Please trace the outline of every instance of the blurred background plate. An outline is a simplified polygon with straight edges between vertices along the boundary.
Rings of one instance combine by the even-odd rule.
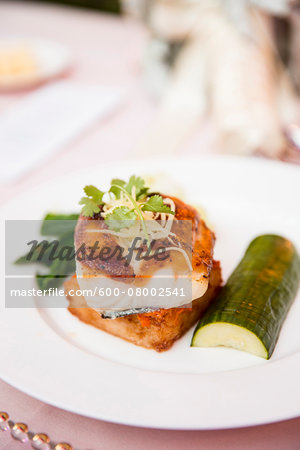
[[[71,53],[67,47],[57,42],[38,38],[23,36],[0,36],[0,90],[7,91],[29,88],[62,74],[71,66],[72,60]]]

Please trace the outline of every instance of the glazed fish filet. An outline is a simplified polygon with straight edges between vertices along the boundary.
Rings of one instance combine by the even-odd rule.
[[[76,274],[79,287],[83,291],[87,304],[107,318],[115,318],[132,314],[154,311],[162,308],[167,309],[186,305],[203,296],[208,288],[209,279],[213,264],[213,251],[215,240],[214,234],[207,226],[195,209],[175,197],[167,197],[175,203],[175,214],[172,226],[172,244],[165,239],[161,239],[159,243],[166,249],[165,259],[157,261],[153,258],[149,261],[142,260],[138,261],[133,257],[129,264],[127,259],[120,260],[116,255],[105,260],[84,258],[77,256],[76,265]],[[90,218],[80,216],[75,231],[75,248],[77,253],[82,247],[92,249],[96,241],[100,248],[115,248],[119,243],[119,238],[112,234],[106,233],[107,226],[99,213],[98,217]],[[158,295],[159,289],[165,294],[167,287],[171,293],[184,291],[185,295]],[[137,289],[147,288],[142,295],[136,295]],[[111,295],[104,294],[111,291]]]

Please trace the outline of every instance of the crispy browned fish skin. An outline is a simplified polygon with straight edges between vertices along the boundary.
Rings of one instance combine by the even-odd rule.
[[[91,308],[85,307],[87,304],[84,297],[69,296],[70,289],[80,289],[75,276],[68,280],[64,284],[66,296],[69,301],[69,311],[74,315],[84,322],[137,345],[160,352],[168,350],[173,344],[177,340],[191,328],[199,319],[202,314],[217,294],[220,288],[222,282],[220,264],[214,261],[210,277],[208,289],[204,296],[192,302],[192,308],[174,308],[146,314],[128,316],[111,320],[112,319],[102,319],[100,315]]]
[[[200,273],[205,278],[209,278],[213,263],[213,252],[215,241],[215,235],[206,225],[195,208],[174,197],[162,195],[165,198],[169,198],[173,200],[175,204],[175,219],[180,222],[173,223],[172,231],[178,232],[186,243],[190,243],[193,249],[192,260],[193,271]],[[109,259],[108,261],[103,261],[98,259],[90,260],[87,258],[80,263],[87,268],[90,274],[101,274],[115,278],[122,277],[123,283],[126,277],[133,278],[135,275],[132,267],[125,264],[125,261],[121,261],[116,258]],[[83,244],[87,249],[93,246],[95,239],[92,233],[87,232],[88,228],[95,228],[95,220],[80,215],[75,231],[75,245],[76,251]],[[97,239],[101,247],[109,247],[114,248],[116,245],[116,240],[112,235],[105,234],[98,234]],[[99,221],[100,217],[96,215],[98,226],[105,229],[106,227],[104,220]],[[184,221],[187,221],[187,226],[185,232],[183,229],[184,225]],[[191,220],[192,227],[188,226]],[[188,235],[192,230],[192,236]]]
[[[105,222],[101,217],[92,218],[88,218],[81,215],[77,222],[74,235],[75,247],[77,253],[81,247],[84,247],[88,253],[97,240],[99,248],[106,248],[115,249],[117,242],[115,237],[107,233],[96,233],[97,238],[95,238],[95,233],[89,232],[86,230],[91,230],[99,228],[102,229],[107,229]],[[92,259],[88,258],[82,258],[81,265],[85,267],[90,275],[103,275],[115,278],[121,277],[123,282],[128,278],[133,278],[135,275],[133,269],[130,265],[125,264],[126,260],[120,260],[115,256],[106,260],[97,258]]]

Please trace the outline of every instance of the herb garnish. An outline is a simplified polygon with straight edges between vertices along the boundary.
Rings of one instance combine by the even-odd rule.
[[[120,200],[123,193],[127,199],[126,204],[116,203],[116,207],[112,207],[112,211],[105,215],[104,219],[109,228],[115,231],[119,231],[123,228],[129,228],[139,219],[141,223],[148,245],[150,245],[150,239],[147,230],[144,217],[143,212],[149,211],[155,213],[175,214],[170,207],[164,204],[162,196],[157,194],[149,195],[149,188],[145,186],[145,181],[140,177],[132,175],[127,182],[120,179],[113,179],[108,193],[110,197],[109,204],[112,200],[112,196],[116,200]],[[104,193],[93,186],[87,186],[83,189],[88,196],[82,198],[79,203],[84,205],[80,213],[87,217],[93,217],[95,213],[100,212],[100,206],[106,204],[103,200]],[[128,207],[128,202],[132,207]]]
[[[121,187],[127,191],[127,193],[132,194],[133,187],[135,190],[135,196],[136,200],[140,200],[143,196],[144,198],[149,190],[149,188],[145,186],[145,182],[141,177],[137,177],[134,175],[132,175],[127,184],[124,180],[118,179],[113,179],[111,182],[111,187],[109,191],[113,193],[116,197],[118,200],[120,197]]]
[[[163,203],[163,199],[160,195],[156,194],[152,196],[148,199],[148,200],[142,207],[142,211],[149,211],[153,212],[170,214],[174,214],[170,209],[168,206]]]
[[[88,197],[82,197],[80,201],[79,200],[79,204],[84,205],[81,210],[81,214],[87,217],[91,217],[96,213],[100,212],[100,210],[99,206],[103,204],[102,198],[104,194],[105,193],[99,190],[99,189],[92,185],[87,185],[89,186],[85,186],[84,191],[87,196]]]

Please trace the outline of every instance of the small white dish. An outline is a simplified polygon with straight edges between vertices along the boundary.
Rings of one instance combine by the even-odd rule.
[[[12,75],[0,75],[0,90],[4,91],[19,90],[33,87],[52,78],[59,76],[71,66],[72,60],[71,54],[68,48],[61,44],[56,42],[38,38],[22,36],[0,36],[0,56],[10,52],[18,52],[23,54],[23,57],[30,59],[29,64],[32,63],[34,67],[33,71],[16,73]]]

